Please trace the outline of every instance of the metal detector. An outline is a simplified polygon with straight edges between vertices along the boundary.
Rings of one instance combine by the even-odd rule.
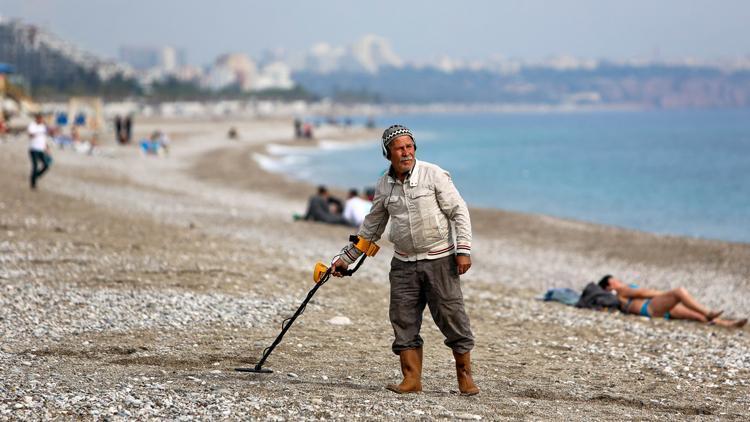
[[[286,333],[297,318],[303,313],[306,306],[320,287],[327,282],[332,273],[333,266],[327,267],[321,262],[317,262],[314,268],[313,275],[313,279],[316,284],[308,293],[307,296],[293,315],[282,322],[282,329],[272,344],[264,350],[261,358],[253,368],[235,368],[235,371],[257,373],[272,373],[272,370],[262,368],[263,364],[283,338]],[[379,246],[373,242],[362,239],[355,235],[351,235],[349,239],[357,249],[363,252],[353,269],[348,269],[343,272],[343,276],[351,276],[357,271],[368,256],[375,256],[379,249]]]

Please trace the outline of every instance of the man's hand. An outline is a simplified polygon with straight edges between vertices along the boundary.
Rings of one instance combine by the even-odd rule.
[[[348,264],[340,258],[333,264],[333,268],[332,275],[336,277],[343,277],[343,271],[346,271],[348,268]]]
[[[467,272],[471,266],[471,260],[470,256],[466,255],[456,255],[455,258],[458,270],[458,274],[461,275]]]

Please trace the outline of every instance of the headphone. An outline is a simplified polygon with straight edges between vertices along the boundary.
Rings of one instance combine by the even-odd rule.
[[[382,138],[382,144],[381,144],[383,156],[390,161],[390,151],[388,147],[392,140],[400,136],[405,135],[409,136],[412,140],[414,144],[414,148],[416,152],[417,146],[414,137],[411,131],[405,126],[396,124],[391,126],[384,131]]]

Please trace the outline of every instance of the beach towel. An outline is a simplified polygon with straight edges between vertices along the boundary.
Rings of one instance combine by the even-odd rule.
[[[562,303],[571,306],[575,306],[578,302],[580,298],[580,294],[576,291],[572,289],[568,288],[551,288],[544,294],[543,299],[545,301],[554,301]]]

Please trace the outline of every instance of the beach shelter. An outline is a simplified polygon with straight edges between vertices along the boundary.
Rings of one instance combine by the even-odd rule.
[[[103,114],[102,110],[103,108],[102,99],[98,97],[70,97],[68,104],[67,116],[77,125],[83,126],[94,131],[98,131],[104,127]]]
[[[15,69],[12,65],[5,63],[0,62],[0,75],[10,74],[15,73]]]

